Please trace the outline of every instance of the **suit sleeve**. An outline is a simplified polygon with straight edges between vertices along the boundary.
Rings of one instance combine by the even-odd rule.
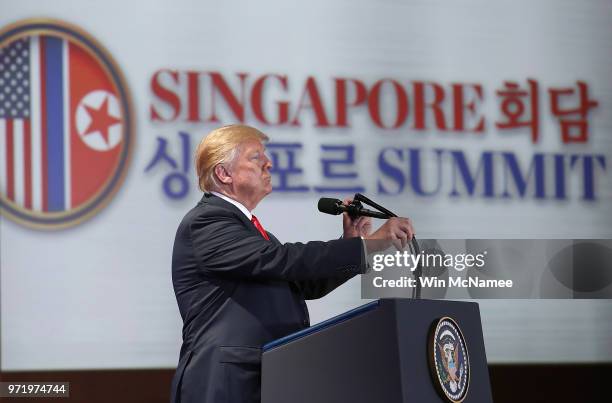
[[[343,284],[356,275],[354,274],[350,274],[345,276],[340,276],[322,279],[296,281],[295,284],[299,290],[304,299],[309,300],[319,299],[325,296],[335,289]]]
[[[324,279],[308,280],[298,281],[294,283],[299,291],[306,300],[310,300],[322,298],[355,276],[355,274],[348,274]],[[361,255],[365,260],[365,251],[362,249]],[[364,249],[366,247],[362,238],[362,245]],[[367,264],[365,261],[363,264]]]
[[[360,238],[336,240],[327,242],[315,241],[304,243],[293,243],[279,244],[269,241],[245,227],[241,222],[231,215],[209,215],[203,214],[194,218],[190,228],[192,246],[199,267],[204,273],[235,278],[266,279],[273,279],[289,281],[296,281],[335,278],[349,278],[366,270],[362,260],[362,246]]]

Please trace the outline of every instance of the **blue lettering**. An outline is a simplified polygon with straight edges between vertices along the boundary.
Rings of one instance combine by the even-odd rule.
[[[582,160],[583,162],[583,199],[591,201],[596,200],[595,189],[595,170],[594,161],[597,161],[601,167],[605,170],[606,166],[605,156],[599,155],[591,156],[593,155],[572,155],[570,161],[570,168],[573,168],[577,161]]]
[[[508,170],[513,179],[518,192],[521,197],[525,196],[529,181],[529,180],[533,173],[535,184],[535,198],[539,199],[543,199],[546,197],[545,192],[544,155],[539,153],[534,155],[526,175],[522,174],[520,167],[515,155],[509,152],[504,152],[502,155],[508,169],[504,169],[504,191],[501,197],[508,198],[512,196],[508,190]]]
[[[474,175],[472,175],[469,168],[463,152],[461,151],[451,151],[451,155],[457,169],[453,169],[453,187],[450,196],[456,197],[461,195],[457,189],[457,177],[461,176],[467,192],[471,196],[473,196],[476,188],[476,183],[481,173],[483,179],[484,187],[482,195],[483,197],[494,198],[493,156],[493,152],[483,152]]]
[[[388,160],[388,154],[395,154],[401,163],[403,160],[403,154],[401,149],[391,148],[390,147],[384,149],[379,153],[378,164],[380,171],[386,176],[394,181],[397,185],[396,191],[392,191],[382,185],[383,183],[380,178],[377,183],[378,187],[377,189],[379,194],[395,195],[399,194],[403,191],[405,184],[405,178],[401,170],[395,165]]]
[[[441,157],[443,150],[436,149],[435,151],[437,158],[437,185],[434,190],[428,192],[424,190],[421,181],[421,149],[409,149],[410,163],[410,173],[411,185],[416,194],[420,196],[432,196],[439,192],[442,182],[441,175],[442,177]]]

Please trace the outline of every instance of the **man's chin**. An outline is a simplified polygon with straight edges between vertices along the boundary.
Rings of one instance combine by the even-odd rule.
[[[264,195],[265,196],[269,195],[272,191],[272,185],[271,181],[266,181],[262,187],[262,188]]]

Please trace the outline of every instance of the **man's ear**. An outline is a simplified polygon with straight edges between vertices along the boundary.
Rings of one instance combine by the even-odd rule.
[[[227,184],[232,183],[232,178],[230,174],[224,165],[220,164],[219,164],[214,167],[214,173],[219,181],[220,183]]]

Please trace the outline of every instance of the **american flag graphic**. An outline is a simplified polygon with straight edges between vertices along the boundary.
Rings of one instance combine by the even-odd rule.
[[[34,207],[32,201],[32,150],[30,94],[30,56],[29,39],[23,39],[12,42],[8,47],[0,49],[0,149],[7,162],[0,167],[0,177],[2,185],[2,192],[10,200],[14,201],[19,205],[30,209]],[[42,209],[39,202],[35,209]],[[36,194],[35,198],[40,201],[40,195]],[[34,169],[38,173],[41,169]],[[39,176],[34,180],[40,180]]]
[[[122,150],[122,130],[123,120],[115,87],[111,78],[100,62],[79,44],[58,36],[48,35],[33,35],[4,43],[0,49],[0,167],[0,181],[2,201],[12,208],[35,215],[57,214],[81,208],[94,200],[116,173]]]

